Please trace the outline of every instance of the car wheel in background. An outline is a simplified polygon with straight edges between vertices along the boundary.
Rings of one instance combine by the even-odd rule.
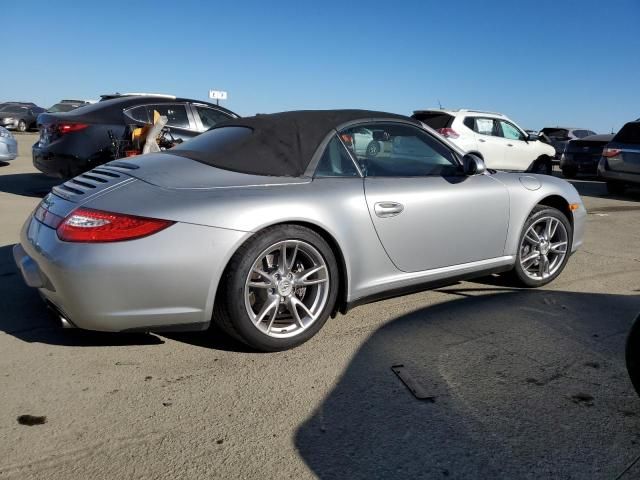
[[[366,155],[371,157],[375,157],[379,154],[381,150],[381,146],[379,142],[375,140],[372,140],[367,146],[366,151]]]
[[[296,225],[280,225],[265,229],[252,237],[234,254],[221,280],[214,313],[214,323],[233,337],[260,351],[277,351],[292,348],[305,342],[317,333],[329,317],[336,302],[338,286],[338,269],[334,254],[325,240],[312,230]]]
[[[20,120],[18,123],[17,130],[20,132],[26,132],[27,130],[27,125],[25,121],[24,120]]]
[[[571,250],[573,234],[572,227],[566,216],[560,211],[551,207],[540,205],[534,208],[524,225],[519,242],[515,266],[511,273],[514,280],[520,285],[527,287],[539,287],[552,281],[561,273],[567,262]]]
[[[620,194],[624,193],[625,187],[624,183],[611,181],[607,181],[606,184],[607,189],[608,193],[613,194]]]
[[[551,175],[553,171],[553,166],[551,160],[548,158],[541,157],[535,162],[531,170],[531,173]]]
[[[575,168],[571,167],[566,167],[562,168],[562,173],[565,178],[571,179],[575,178],[577,174],[577,170]]]

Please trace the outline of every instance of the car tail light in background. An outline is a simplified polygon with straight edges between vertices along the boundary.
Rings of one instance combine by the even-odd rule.
[[[437,132],[446,138],[458,139],[459,135],[456,131],[451,128],[440,128],[436,130],[438,131]]]
[[[621,151],[620,149],[610,148],[604,148],[603,153],[602,151],[602,156],[609,158],[613,157],[619,154]]]
[[[64,134],[78,131],[82,130],[88,127],[88,124],[80,123],[61,123],[57,125],[57,130],[60,134]]]
[[[96,210],[81,207],[76,209],[60,223],[57,229],[57,234],[61,241],[90,243],[123,241],[141,238],[158,232],[175,223],[171,221],[122,214]]]

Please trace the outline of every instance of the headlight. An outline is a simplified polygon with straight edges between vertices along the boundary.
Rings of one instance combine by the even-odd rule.
[[[2,127],[0,127],[0,138],[13,138],[13,135],[6,129]]]
[[[14,118],[12,117],[6,117],[2,119],[5,122],[13,122],[14,120]]]

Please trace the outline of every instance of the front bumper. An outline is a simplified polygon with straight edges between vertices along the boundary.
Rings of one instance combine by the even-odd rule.
[[[210,322],[219,279],[230,257],[236,249],[250,234],[245,232],[178,223],[154,235],[131,241],[93,244],[61,242],[55,231],[30,217],[22,228],[20,245],[14,246],[14,257],[28,286],[36,287],[46,300],[76,327],[99,331],[173,331],[206,329]]]
[[[16,140],[12,139],[0,138],[0,161],[9,161],[14,159],[18,156],[17,144]]]

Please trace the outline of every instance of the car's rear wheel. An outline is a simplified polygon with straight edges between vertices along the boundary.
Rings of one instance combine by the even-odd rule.
[[[618,182],[607,181],[606,184],[607,189],[608,193],[613,194],[620,194],[624,193],[625,189],[625,187],[624,183]]]
[[[566,216],[560,211],[551,207],[540,205],[534,208],[524,225],[520,238],[515,266],[512,272],[512,276],[519,285],[527,287],[539,287],[552,281],[561,273],[565,266],[571,251],[573,233],[571,225]]]
[[[562,168],[562,173],[565,178],[571,179],[575,178],[577,174],[577,170],[575,168],[571,167],[566,167]]]
[[[310,229],[296,225],[281,225],[262,230],[236,251],[221,280],[221,290],[216,299],[214,322],[230,335],[258,350],[265,351],[285,350],[302,344],[317,333],[330,315],[336,301],[338,284],[338,271],[334,253],[322,237]]]
[[[19,132],[26,132],[27,130],[27,125],[25,121],[24,120],[20,120],[18,123],[18,124],[17,128]]]

